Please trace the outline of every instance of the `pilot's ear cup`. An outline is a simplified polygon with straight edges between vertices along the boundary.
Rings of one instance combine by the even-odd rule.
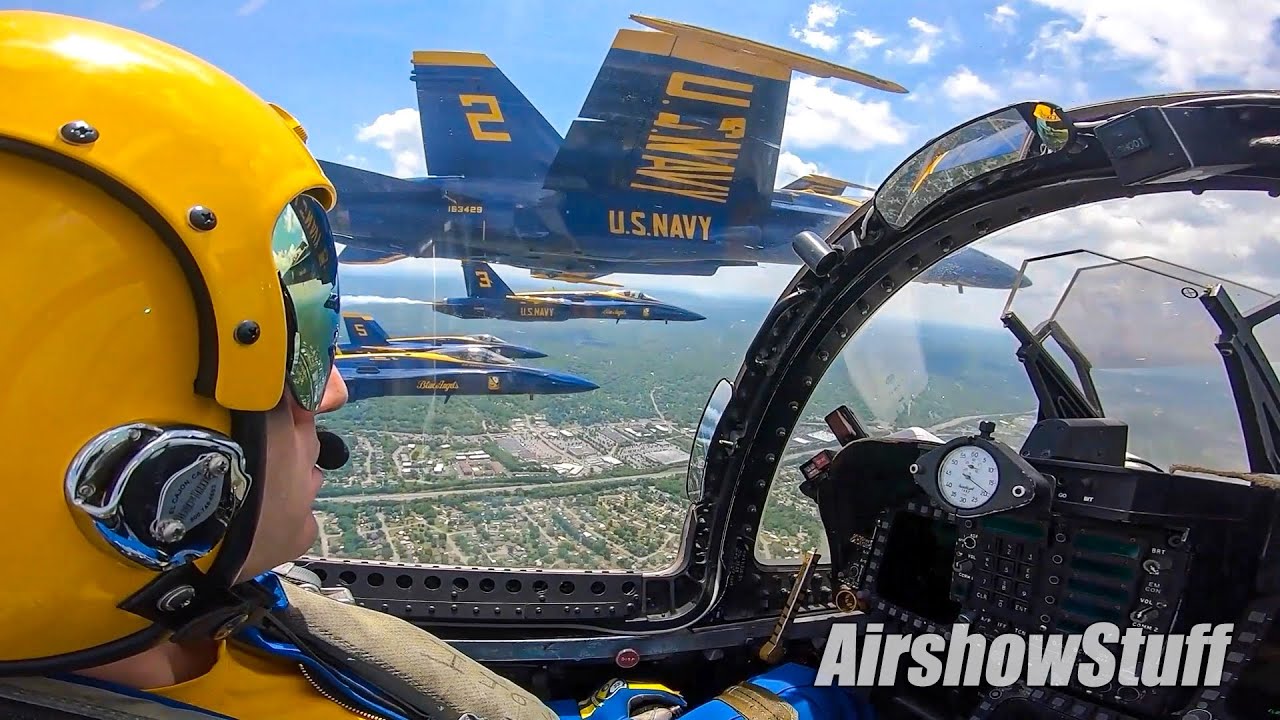
[[[227,436],[212,429],[186,426],[164,427],[135,422],[98,435],[78,453],[67,475],[67,494],[74,513],[81,514],[81,529],[115,549],[124,559],[156,572],[207,556],[222,539],[231,520],[244,503],[251,485],[243,448]]]

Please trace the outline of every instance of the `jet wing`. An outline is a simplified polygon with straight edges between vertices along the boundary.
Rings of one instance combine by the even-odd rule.
[[[374,251],[347,245],[339,254],[339,262],[344,264],[365,265],[378,265],[391,263],[408,257],[402,253]]]
[[[846,189],[853,188],[874,192],[875,188],[831,177],[814,174],[810,174],[797,179],[786,185],[781,189],[799,192],[811,192],[817,194],[836,197],[841,196]]]
[[[621,284],[598,280],[595,278],[602,277],[605,273],[574,273],[549,270],[531,270],[530,276],[537,279],[556,280],[564,282],[579,284],[589,284],[612,287],[623,287]]]
[[[779,62],[796,71],[820,78],[833,78],[846,80],[884,91],[904,94],[909,92],[900,84],[830,62],[737,36],[683,23],[631,13],[630,19],[653,29],[696,40],[727,49]]]

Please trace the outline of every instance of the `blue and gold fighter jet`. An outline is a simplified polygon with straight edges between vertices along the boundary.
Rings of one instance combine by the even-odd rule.
[[[339,261],[350,264],[382,264],[409,257],[483,261],[529,269],[534,277],[578,282],[616,273],[711,276],[723,267],[775,264],[800,265],[790,243],[804,229],[825,236],[864,201],[842,194],[854,183],[814,174],[774,189],[792,72],[842,80],[889,92],[906,93],[902,86],[847,67],[714,30],[634,14],[630,18],[652,30],[619,29],[579,113],[563,138],[486,54],[460,51],[414,51],[412,61],[428,177],[394,178],[330,162],[320,163],[339,190],[339,205],[330,215],[343,248]],[[1018,277],[1017,269],[977,250],[964,247],[915,277],[917,282],[1008,290]]]
[[[517,365],[510,359],[484,347],[460,345],[424,351],[397,351],[350,354],[338,353],[335,362],[346,384],[351,402],[373,397],[396,396],[444,396],[446,402],[454,395],[482,396],[489,395],[527,395],[579,393],[598,389],[598,385],[584,378],[567,373]]]
[[[483,318],[516,321],[562,321],[572,319],[598,319],[664,321],[697,321],[705,319],[703,315],[660,301],[641,292],[622,289],[600,290],[560,290],[513,292],[487,263],[464,261],[462,265],[468,297],[448,298],[432,304],[437,312],[467,319]]]
[[[507,358],[522,359],[545,358],[547,354],[535,349],[509,343],[491,334],[415,336],[390,337],[370,315],[352,312],[343,312],[343,318],[349,342],[340,345],[339,350],[346,354],[397,351],[417,351],[458,346],[480,347],[491,350]]]

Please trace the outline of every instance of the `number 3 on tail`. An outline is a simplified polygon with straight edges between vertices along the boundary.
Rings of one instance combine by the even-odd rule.
[[[475,274],[478,286],[482,288],[491,288],[492,286],[489,275],[486,271],[480,270],[476,270]]]
[[[470,107],[480,105],[487,107],[487,111],[474,111],[465,113],[473,139],[481,141],[511,142],[510,133],[500,130],[487,130],[481,127],[482,122],[503,124],[505,120],[498,105],[496,97],[492,95],[483,95],[463,94],[458,96],[462,107]]]

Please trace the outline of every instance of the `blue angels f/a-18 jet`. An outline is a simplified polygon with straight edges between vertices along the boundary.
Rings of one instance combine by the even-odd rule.
[[[636,15],[630,17],[654,31],[619,30],[579,114],[564,139],[484,53],[419,50],[412,59],[428,178],[398,179],[325,161],[321,164],[340,192],[332,223],[344,247],[341,262],[375,265],[411,257],[486,261],[529,269],[534,277],[578,281],[616,273],[709,276],[722,267],[800,263],[791,245],[796,233],[808,229],[823,237],[863,201],[841,195],[852,183],[812,174],[775,191],[774,186],[792,71],[846,80],[890,92],[907,92],[901,86],[846,67],[749,40],[685,24]],[[916,281],[958,286],[1010,288],[1018,275],[1013,267],[969,247],[928,268]]]
[[[350,401],[387,396],[444,396],[446,403],[453,395],[527,395],[581,393],[597,389],[598,385],[584,378],[568,373],[517,365],[512,360],[486,348],[476,346],[455,345],[423,351],[393,351],[350,354],[338,353],[335,363],[347,387]]]
[[[532,348],[509,343],[491,334],[477,334],[454,336],[443,335],[404,337],[390,337],[372,317],[364,313],[343,312],[343,318],[349,342],[339,345],[340,352],[348,354],[394,351],[413,351],[462,346],[480,347],[491,350],[507,358],[524,359],[545,358],[547,354]]]
[[[620,289],[612,290],[562,290],[514,292],[487,263],[464,261],[462,265],[468,296],[449,298],[432,303],[437,312],[467,319],[485,318],[518,321],[563,321],[571,319],[598,319],[664,321],[696,321],[706,319],[703,315],[663,302],[638,291]]]

